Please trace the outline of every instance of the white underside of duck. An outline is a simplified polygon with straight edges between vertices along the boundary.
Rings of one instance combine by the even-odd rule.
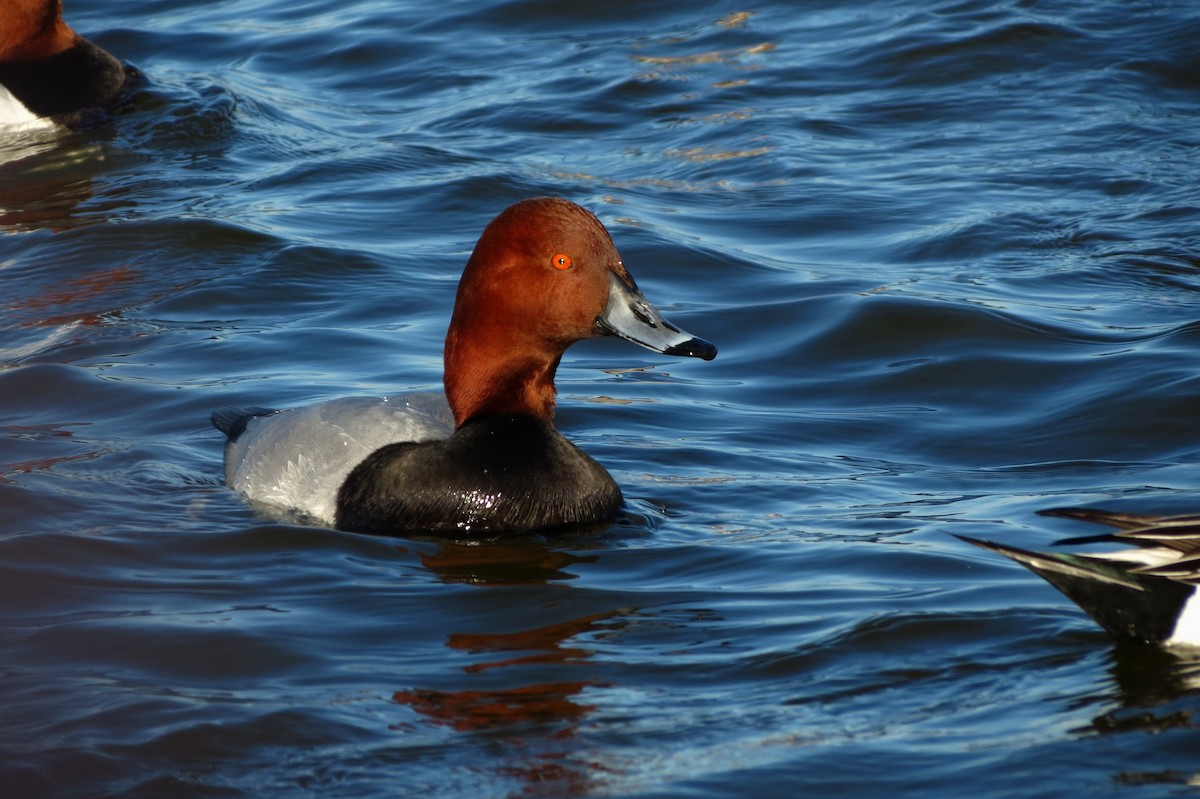
[[[0,84],[0,125],[7,133],[29,130],[48,130],[58,127],[52,120],[36,116],[4,86]]]
[[[225,446],[226,484],[254,501],[292,509],[330,526],[334,523],[338,490],[353,468],[378,448],[394,442],[439,440],[448,437],[454,430],[453,416],[443,393],[430,392],[381,397],[345,397],[297,409],[276,412],[249,420],[243,432]]]
[[[1200,647],[1200,596],[1193,587],[1193,593],[1184,605],[1172,634],[1164,643],[1169,646]]]

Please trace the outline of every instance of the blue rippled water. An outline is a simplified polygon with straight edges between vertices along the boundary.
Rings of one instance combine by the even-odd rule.
[[[128,110],[95,130],[0,141],[0,791],[5,797],[1016,796],[1189,794],[1200,777],[1196,664],[1179,655],[1117,644],[1032,573],[954,540],[953,531],[1039,548],[1079,527],[1034,516],[1038,508],[1082,504],[1151,511],[1200,509],[1200,13],[1193,2],[674,2],[235,0],[223,3],[67,1],[72,26],[147,74]],[[207,416],[227,404],[296,405],[347,394],[384,394],[439,386],[441,345],[459,272],[484,223],[517,198],[561,194],[599,214],[646,294],[672,319],[721,348],[713,363],[663,358],[615,340],[577,344],[559,369],[559,427],[615,475],[628,500],[620,523],[594,536],[474,547],[339,533],[273,517],[222,486],[221,440]]]

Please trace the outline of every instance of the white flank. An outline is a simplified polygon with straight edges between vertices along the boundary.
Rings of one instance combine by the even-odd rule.
[[[0,133],[29,130],[50,129],[57,127],[51,120],[36,116],[5,87],[0,84]]]
[[[1165,643],[1169,645],[1184,646],[1200,646],[1200,594],[1193,586],[1193,593],[1186,602],[1172,633]]]
[[[453,432],[453,420],[444,395],[433,392],[386,397],[352,397],[337,399],[252,420],[237,441],[228,445],[226,452],[226,485],[243,492],[252,500],[295,509],[327,524],[333,524],[338,490],[351,471],[373,451],[389,443],[441,439]]]
[[[1180,553],[1176,550],[1165,547],[1147,547],[1121,550],[1111,552],[1091,553],[1093,556],[1116,562],[1132,563],[1141,566],[1153,567],[1172,563],[1179,559]]]

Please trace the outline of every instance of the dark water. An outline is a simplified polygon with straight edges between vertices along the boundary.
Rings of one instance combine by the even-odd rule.
[[[1154,511],[1200,508],[1200,9],[1193,2],[679,3],[448,2],[69,0],[73,26],[146,72],[151,82],[113,124],[50,142],[28,137],[4,143],[0,190],[0,792],[6,797],[980,796],[1187,795],[1200,774],[1200,698],[1189,662],[1154,650],[1117,647],[1074,606],[1020,567],[957,542],[954,531],[1035,547],[1081,528],[1033,515],[1041,507],[1081,503]],[[646,293],[676,322],[721,347],[714,363],[665,359],[615,340],[577,345],[560,369],[560,429],[614,472],[628,499],[621,523],[592,537],[471,547],[354,535],[287,523],[258,512],[221,485],[221,442],[207,415],[225,404],[281,404],[437,387],[441,344],[458,274],[483,224],[512,200],[542,194],[566,195],[600,214]]]

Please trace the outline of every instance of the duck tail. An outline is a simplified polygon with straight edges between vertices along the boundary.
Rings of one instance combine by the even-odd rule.
[[[1116,639],[1127,642],[1156,643],[1170,639],[1184,605],[1193,593],[1192,587],[1167,578],[1139,574],[1132,571],[1143,565],[1136,560],[1116,559],[1110,556],[1031,551],[994,542],[955,535],[961,540],[1005,556],[1023,565],[1047,581],[1079,606]],[[1084,518],[1077,514],[1070,518]]]
[[[235,442],[244,431],[251,420],[258,417],[269,416],[279,412],[279,410],[260,407],[227,407],[213,413],[210,418],[213,425],[228,437],[229,442]]]

